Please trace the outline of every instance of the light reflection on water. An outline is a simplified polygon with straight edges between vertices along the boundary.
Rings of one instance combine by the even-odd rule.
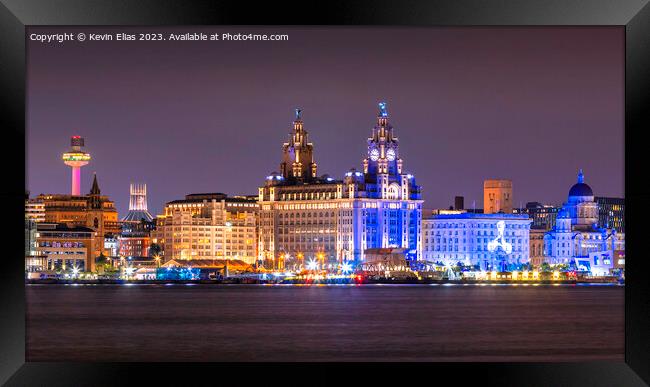
[[[551,285],[513,286],[506,284],[449,284],[416,284],[208,285],[176,286],[167,284],[152,284],[72,286],[58,285],[30,285],[26,287],[27,303],[27,361],[316,361],[339,360],[514,361],[552,361],[623,360],[624,342],[624,287],[608,285]]]
[[[412,284],[388,283],[366,284],[354,283],[273,283],[251,284],[231,284],[209,283],[150,283],[126,282],[124,283],[73,283],[51,284],[42,284],[34,283],[24,284],[28,287],[45,287],[68,286],[79,287],[96,286],[102,287],[121,286],[137,286],[141,287],[152,286],[176,286],[174,285],[217,287],[308,287],[407,287],[436,286],[455,287],[453,286],[472,287],[496,286],[505,287],[527,287],[531,286],[554,287],[577,287],[575,286],[588,287],[594,286],[601,287],[624,287],[624,284],[612,283],[577,283],[573,284],[553,283],[446,283]]]

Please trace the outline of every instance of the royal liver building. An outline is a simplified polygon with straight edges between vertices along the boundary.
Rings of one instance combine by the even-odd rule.
[[[297,109],[289,139],[283,146],[283,157],[279,172],[274,172],[267,176],[265,185],[259,188],[260,220],[259,245],[259,258],[288,262],[318,261],[322,264],[350,261],[357,263],[363,262],[366,250],[374,248],[402,248],[408,260],[420,260],[422,250],[420,230],[422,211],[420,189],[413,175],[404,172],[399,150],[399,142],[390,123],[385,103],[380,103],[377,121],[368,140],[367,155],[363,162],[363,172],[352,169],[340,180],[324,175],[318,177],[313,152],[313,144],[308,141],[308,133],[304,127],[301,111]]]

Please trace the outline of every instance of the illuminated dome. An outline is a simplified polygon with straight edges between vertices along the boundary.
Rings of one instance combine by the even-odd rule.
[[[589,197],[593,196],[593,192],[590,186],[584,183],[584,176],[581,168],[579,171],[577,183],[573,185],[570,189],[568,197]]]
[[[569,196],[593,196],[593,192],[589,185],[588,185],[584,183],[578,183],[574,185],[573,185],[570,190],[569,192]]]

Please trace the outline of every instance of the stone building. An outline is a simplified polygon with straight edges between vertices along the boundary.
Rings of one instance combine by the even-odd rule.
[[[280,173],[274,172],[267,176],[264,186],[259,188],[260,222],[258,243],[260,260],[292,260],[302,265],[307,260],[316,260],[322,264],[342,263],[350,261],[361,263],[364,259],[365,250],[373,248],[404,248],[408,260],[418,260],[421,256],[420,226],[422,209],[420,190],[413,175],[405,172],[399,152],[399,142],[390,123],[385,103],[381,103],[377,121],[367,142],[367,153],[363,163],[363,171],[349,170],[341,180],[325,175],[318,176],[313,143],[309,142],[301,111],[297,108],[288,143],[284,143]]]

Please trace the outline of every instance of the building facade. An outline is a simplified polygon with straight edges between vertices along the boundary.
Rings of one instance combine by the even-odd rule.
[[[96,231],[90,228],[62,223],[40,223],[37,225],[36,244],[36,248],[39,254],[45,257],[47,264],[47,270],[68,271],[75,269],[81,272],[95,271],[95,255]]]
[[[121,226],[118,220],[118,214],[114,204],[107,196],[102,195],[95,175],[90,193],[86,195],[41,194],[35,199],[43,202],[45,211],[45,222],[50,223],[61,223],[70,224],[81,227],[87,227],[93,229],[96,233],[97,240],[93,243],[95,250],[93,254],[98,257],[100,254],[109,255],[104,249],[104,245],[103,240],[106,235],[117,235],[120,231]]]
[[[25,218],[33,221],[36,223],[45,222],[45,206],[42,200],[36,198],[32,199],[27,198],[25,202]]]
[[[527,202],[525,208],[519,208],[514,210],[514,213],[523,214],[527,214],[532,220],[531,228],[550,230],[555,224],[557,215],[561,208],[561,206],[557,206],[542,204],[538,202]]]
[[[426,261],[433,263],[440,263],[453,266],[459,263],[470,266],[479,265],[481,270],[494,270],[505,269],[504,266],[524,264],[530,262],[529,241],[531,220],[526,215],[504,214],[481,214],[465,212],[467,213],[436,215],[423,220],[423,254]]]
[[[350,261],[361,263],[364,259],[365,250],[375,248],[404,248],[409,261],[421,259],[421,244],[420,233],[422,210],[420,187],[416,184],[414,176],[403,171],[403,162],[399,153],[399,142],[390,123],[385,103],[381,103],[377,121],[367,142],[367,153],[363,163],[363,172],[352,169],[346,173],[342,180],[336,180],[326,175],[318,176],[316,163],[313,156],[313,144],[308,141],[308,133],[304,127],[301,111],[297,109],[289,140],[283,147],[283,155],[279,173],[274,172],[267,176],[265,185],[259,188],[260,222],[258,243],[260,260],[293,259],[302,262],[313,259],[318,260],[323,264]]]
[[[124,257],[149,257],[149,248],[151,244],[151,234],[155,227],[155,222],[143,220],[139,222],[123,222],[122,226],[122,230],[117,239],[118,243],[118,255]]]
[[[104,253],[107,257],[116,258],[119,256],[119,243],[118,236],[106,236],[104,239]]]
[[[529,248],[530,262],[533,266],[537,267],[541,266],[542,263],[546,262],[546,252],[544,248],[544,235],[546,234],[546,230],[541,228],[535,228],[531,226],[529,237]]]
[[[513,212],[512,199],[512,181],[503,179],[489,179],[484,181],[484,205],[483,210],[485,214],[499,213],[500,212],[510,214]]]
[[[575,265],[577,270],[589,272],[595,275],[604,275],[610,272],[618,262],[615,257],[620,255],[625,250],[624,241],[624,233],[619,233],[613,228],[609,228],[599,224],[599,213],[598,204],[595,200],[591,187],[584,182],[584,176],[581,169],[578,174],[577,183],[573,185],[569,191],[568,199],[558,213],[555,225],[544,237],[545,249],[551,263]]]
[[[595,197],[594,199],[598,206],[598,224],[608,228],[614,229],[621,234],[625,232],[625,198],[601,197]]]
[[[255,200],[243,197],[228,197],[223,193],[189,194],[182,200],[177,200],[167,203],[164,209],[164,214],[158,216],[156,220],[156,230],[152,232],[152,242],[162,247],[162,257],[164,262],[171,260],[210,259],[237,259],[252,264],[256,262],[258,254],[256,233],[258,205]]]

